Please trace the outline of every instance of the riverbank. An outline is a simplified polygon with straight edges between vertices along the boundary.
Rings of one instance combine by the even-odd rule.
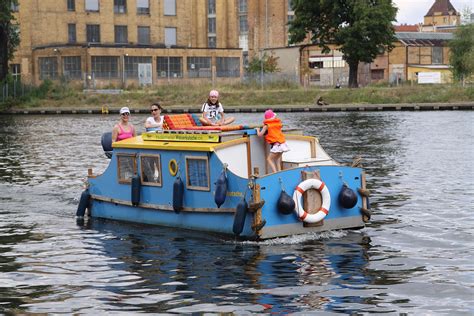
[[[269,108],[285,111],[352,111],[406,110],[471,109],[474,102],[474,86],[464,87],[457,85],[403,85],[391,87],[387,86],[372,86],[356,89],[343,88],[339,89],[324,89],[313,87],[303,87],[283,83],[263,86],[256,84],[220,85],[216,87],[220,93],[220,100],[223,104],[226,112],[249,112]],[[102,113],[103,108],[108,109],[111,114],[123,106],[127,106],[135,113],[147,112],[151,103],[159,101],[166,110],[172,113],[198,112],[210,89],[211,85],[171,85],[124,90],[118,89],[90,90],[81,90],[67,86],[58,86],[50,83],[38,87],[38,92],[0,105],[0,112],[12,114],[30,113],[47,114]],[[324,106],[317,105],[317,99],[323,99]]]
[[[268,107],[278,112],[328,112],[349,111],[353,112],[358,111],[425,111],[448,110],[474,110],[474,102],[465,102],[463,103],[424,103],[402,104],[341,104],[325,105],[321,106],[317,105],[286,105],[264,106],[252,106],[226,107],[226,113],[241,113],[264,112]],[[99,107],[81,108],[80,109],[72,108],[44,108],[22,109],[13,109],[0,112],[0,114],[26,115],[55,114],[117,114],[120,108]],[[169,106],[163,113],[196,113],[200,112],[200,108],[195,106]],[[149,113],[149,107],[131,109],[132,113],[140,114],[141,113]]]

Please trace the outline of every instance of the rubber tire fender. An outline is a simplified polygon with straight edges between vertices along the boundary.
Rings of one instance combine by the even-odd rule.
[[[89,190],[85,189],[81,194],[80,200],[78,206],[76,214],[77,217],[84,217],[86,209],[89,207],[90,199],[90,195]]]

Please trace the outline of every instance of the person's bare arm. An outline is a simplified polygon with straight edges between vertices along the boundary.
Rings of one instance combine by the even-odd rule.
[[[117,141],[117,138],[119,130],[117,126],[114,126],[112,133],[112,143]]]
[[[257,128],[256,127],[257,134],[259,137],[263,136],[266,132],[268,128],[267,125],[264,125],[261,129]]]

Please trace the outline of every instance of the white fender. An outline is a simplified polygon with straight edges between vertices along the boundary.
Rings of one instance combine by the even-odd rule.
[[[293,195],[293,199],[296,205],[295,209],[297,217],[302,221],[309,223],[315,223],[320,221],[324,219],[329,212],[330,206],[330,194],[328,189],[326,185],[321,181],[317,179],[307,179],[300,183],[295,189]],[[304,210],[303,205],[303,193],[309,189],[314,189],[318,190],[321,194],[322,198],[322,205],[320,209],[314,214],[310,214]]]

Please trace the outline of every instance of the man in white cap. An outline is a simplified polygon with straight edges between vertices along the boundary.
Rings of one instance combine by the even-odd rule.
[[[120,120],[114,127],[112,133],[112,142],[114,142],[137,136],[136,135],[136,131],[132,123],[129,122],[130,115],[130,111],[128,107],[122,107],[119,112],[120,114]]]

